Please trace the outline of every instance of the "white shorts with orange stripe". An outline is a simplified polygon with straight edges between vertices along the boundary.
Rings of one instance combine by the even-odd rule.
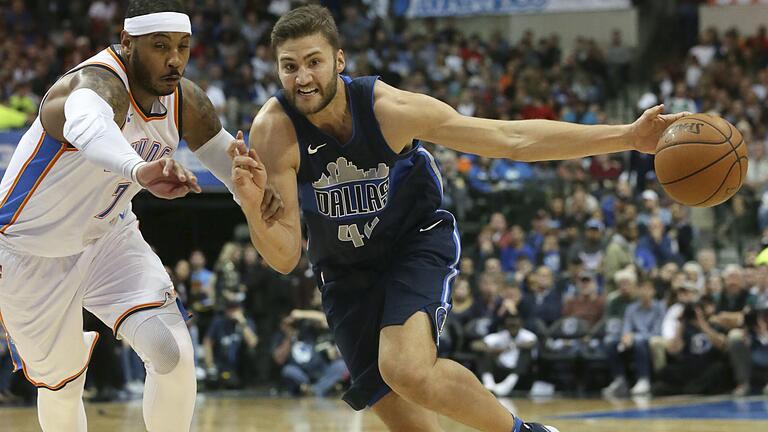
[[[118,336],[120,324],[133,312],[162,306],[176,300],[171,281],[160,260],[143,239],[134,216],[130,212],[112,231],[89,246],[80,254],[58,258],[50,258],[19,254],[0,246],[0,316],[10,339],[20,354],[21,364],[16,366],[22,368],[27,378],[36,386],[56,390],[80,376],[86,370],[97,336],[94,332],[84,333],[82,309],[87,309],[109,326]]]

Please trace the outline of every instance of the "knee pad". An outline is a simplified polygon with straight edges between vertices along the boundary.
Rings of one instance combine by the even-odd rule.
[[[192,343],[185,322],[177,310],[171,313],[162,309],[142,311],[141,315],[137,314],[128,318],[134,322],[130,323],[126,320],[120,333],[128,335],[127,339],[133,348],[147,365],[148,371],[163,375],[168,374],[178,367],[179,365],[193,367],[194,359]],[[171,305],[174,309],[176,305]]]

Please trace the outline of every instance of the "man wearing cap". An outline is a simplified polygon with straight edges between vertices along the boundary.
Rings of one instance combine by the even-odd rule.
[[[637,220],[638,224],[643,227],[648,227],[651,217],[656,216],[660,217],[665,226],[668,226],[671,222],[671,214],[668,209],[661,207],[658,194],[654,190],[646,189],[641,193],[642,203],[642,210],[641,210]]]
[[[585,320],[592,327],[602,319],[605,308],[605,297],[598,293],[596,281],[593,274],[587,271],[579,273],[578,278],[577,287],[578,291],[575,295],[567,299],[563,307],[563,316],[568,317],[573,317]]]
[[[126,340],[144,361],[147,372],[143,409],[145,425],[149,431],[189,431],[194,408],[196,383],[192,344],[174,288],[159,258],[142,237],[129,202],[143,187],[158,197],[170,199],[201,191],[193,174],[170,158],[183,138],[203,164],[231,189],[230,162],[225,149],[234,138],[222,128],[211,103],[200,88],[182,77],[189,56],[191,25],[178,0],[135,0],[128,3],[120,44],[109,47],[62,75],[44,97],[38,118],[20,140],[0,186],[0,263],[3,271],[0,286],[0,318],[4,324],[16,366],[38,390],[38,418],[43,431],[84,432],[87,427],[82,395],[89,359],[98,337],[94,332],[83,333],[82,308],[88,310],[113,329],[115,337]]]
[[[604,253],[604,246],[603,235],[605,227],[602,221],[592,218],[586,222],[584,235],[582,239],[572,245],[568,252],[569,260],[576,258],[580,258],[585,270],[592,272],[600,272],[602,268],[602,264]]]

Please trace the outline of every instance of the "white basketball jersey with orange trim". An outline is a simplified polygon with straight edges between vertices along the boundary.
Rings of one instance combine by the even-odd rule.
[[[7,247],[14,251],[38,256],[53,257],[69,256],[81,252],[86,246],[105,234],[122,220],[135,218],[130,209],[131,199],[140,191],[141,187],[88,161],[70,144],[61,142],[46,134],[38,117],[18,144],[0,185],[0,247]],[[130,95],[130,106],[122,131],[127,140],[142,158],[149,161],[172,155],[176,150],[180,137],[179,127],[181,104],[181,91],[179,86],[173,94],[159,98],[150,114],[144,113]],[[100,67],[110,70],[120,78],[130,93],[125,64],[119,53],[119,48],[109,47],[67,72],[73,72],[85,66]]]

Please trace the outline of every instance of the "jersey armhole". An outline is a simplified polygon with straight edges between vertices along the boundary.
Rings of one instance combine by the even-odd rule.
[[[181,83],[179,83],[177,87],[177,92],[175,100],[174,114],[175,116],[175,122],[178,132],[179,140],[183,140],[183,120],[182,116],[183,104],[183,95]]]
[[[42,98],[39,105],[38,112],[38,116],[42,125],[43,121],[42,114],[42,110],[43,106],[52,87],[59,81],[63,78],[73,73],[81,70],[87,67],[94,67],[106,70],[113,74],[121,83],[125,86],[124,82],[120,76],[113,68],[108,65],[104,63],[88,63],[75,68],[68,71],[61,76],[56,81],[46,92]],[[118,126],[122,129],[125,123],[125,122],[121,125]]]

